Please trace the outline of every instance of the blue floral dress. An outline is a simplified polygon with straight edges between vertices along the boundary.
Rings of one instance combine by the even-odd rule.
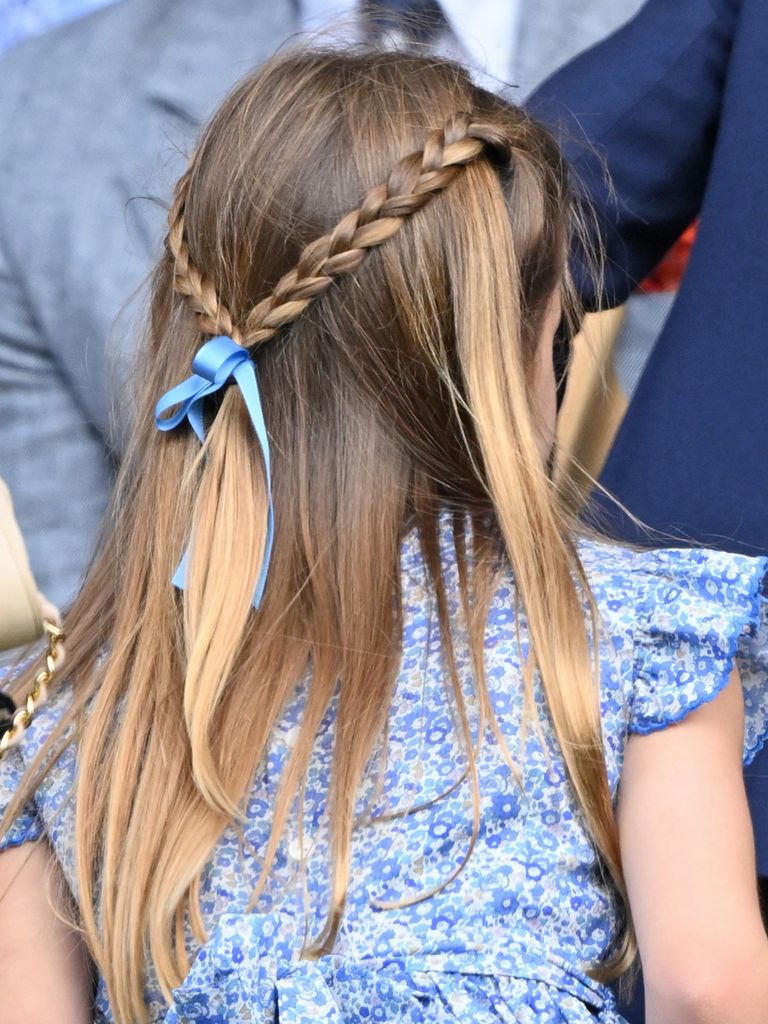
[[[311,764],[302,827],[294,819],[281,845],[268,890],[252,913],[247,909],[281,771],[298,731],[303,699],[301,686],[272,740],[262,771],[250,795],[244,841],[232,830],[224,834],[203,877],[202,906],[209,939],[202,947],[188,935],[191,969],[168,1006],[150,969],[145,996],[153,1023],[220,1024],[231,1021],[350,1024],[472,1021],[476,1024],[622,1024],[612,994],[586,972],[608,947],[617,925],[616,900],[603,883],[538,691],[535,695],[542,727],[521,731],[523,708],[513,577],[504,576],[494,596],[485,642],[490,696],[502,730],[519,764],[519,778],[510,770],[492,736],[487,736],[478,755],[483,817],[476,847],[463,871],[435,895],[415,901],[448,878],[465,856],[471,832],[470,783],[461,781],[464,763],[451,704],[446,696],[439,633],[418,544],[408,537],[403,548],[404,637],[402,662],[389,723],[384,776],[367,780],[360,798],[364,814],[354,833],[348,908],[332,953],[314,961],[301,959],[302,942],[322,924],[328,897],[325,802],[334,727],[333,707],[322,724]],[[767,560],[696,550],[637,552],[584,541],[581,554],[601,613],[602,716],[610,786],[617,791],[628,734],[663,730],[718,694],[738,657],[746,705],[745,760],[761,749],[768,726],[767,649],[768,623],[761,596]],[[73,889],[72,807],[68,798],[75,770],[75,754],[69,749],[1,844],[5,847],[47,836]],[[23,769],[49,734],[67,699],[66,689],[34,721],[22,745],[0,763],[0,809],[7,804]],[[459,667],[471,716],[477,711],[457,600],[453,605]],[[99,1023],[113,1020],[104,986],[99,985],[95,1018]],[[447,543],[443,552],[450,594],[459,591]]]

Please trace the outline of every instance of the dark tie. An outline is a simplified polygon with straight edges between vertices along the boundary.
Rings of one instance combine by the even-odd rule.
[[[362,0],[361,8],[374,40],[379,41],[388,35],[410,42],[423,45],[431,43],[449,31],[449,25],[438,0]]]

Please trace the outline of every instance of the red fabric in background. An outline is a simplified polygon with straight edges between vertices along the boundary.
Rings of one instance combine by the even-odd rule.
[[[690,251],[696,236],[697,226],[694,222],[683,234],[669,251],[662,261],[640,285],[639,290],[644,293],[655,292],[672,292],[677,290],[688,262]]]

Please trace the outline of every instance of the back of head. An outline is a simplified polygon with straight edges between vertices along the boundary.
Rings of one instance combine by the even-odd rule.
[[[151,402],[186,371],[204,334],[232,334],[252,352],[259,370],[270,433],[281,456],[272,470],[282,521],[295,502],[279,500],[283,488],[295,487],[300,446],[313,465],[314,487],[344,485],[360,482],[353,465],[369,444],[377,447],[378,502],[403,491],[414,470],[434,477],[435,495],[462,510],[493,507],[469,394],[471,365],[484,355],[470,346],[469,334],[495,334],[501,321],[508,320],[505,358],[515,360],[520,387],[534,355],[543,312],[562,275],[569,215],[564,169],[551,138],[519,110],[474,87],[462,69],[450,63],[400,55],[318,53],[281,59],[243,83],[213,119],[177,192],[170,219],[169,259],[159,268],[155,309],[167,314],[154,328],[154,349],[147,362],[157,373],[146,399]],[[349,514],[361,521],[371,497],[367,482]],[[324,505],[319,488],[310,502],[316,515]],[[311,429],[300,429],[304,411],[311,417]],[[372,470],[370,458],[361,460],[364,474]],[[490,374],[489,351],[480,373]]]
[[[343,909],[356,788],[385,723],[400,657],[400,546],[406,530],[417,529],[437,599],[453,697],[459,707],[478,816],[472,737],[455,668],[438,542],[439,515],[452,512],[479,692],[484,694],[483,629],[497,566],[509,560],[528,620],[533,652],[569,771],[600,853],[621,885],[575,552],[540,455],[528,382],[546,307],[563,280],[570,212],[564,163],[550,137],[518,109],[475,87],[462,69],[446,61],[387,53],[309,52],[276,59],[240,85],[212,118],[177,189],[169,217],[167,250],[155,273],[151,323],[137,376],[142,381],[137,430],[117,488],[111,529],[70,618],[75,717],[90,702],[79,751],[78,866],[82,914],[91,949],[107,979],[118,1019],[140,1020],[145,947],[167,992],[186,970],[180,925],[187,912],[202,939],[196,897],[201,872],[225,826],[238,816],[284,703],[311,666],[302,731],[283,778],[262,882],[301,782],[318,725],[334,694],[338,697],[331,803],[333,904],[318,950],[330,946]],[[151,415],[157,398],[180,380],[206,337],[224,334],[248,348],[256,364],[273,454],[271,480],[277,528],[264,599],[255,613],[250,602],[266,545],[269,480],[237,387],[211,398],[206,409],[208,432],[203,449],[191,430],[159,435]],[[192,542],[184,595],[169,585],[181,550]]]

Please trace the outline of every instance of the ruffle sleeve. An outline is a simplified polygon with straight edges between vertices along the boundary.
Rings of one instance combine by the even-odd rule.
[[[630,697],[629,732],[640,734],[652,733],[681,721],[691,712],[714,698],[725,688],[735,663],[739,669],[744,692],[745,712],[744,761],[748,764],[762,748],[768,733],[768,607],[766,585],[768,559],[695,549],[673,549],[639,554],[635,576],[636,616],[633,687]]]
[[[33,801],[30,801],[15,818],[8,829],[0,834],[0,851],[40,839],[44,831],[43,824]],[[18,790],[25,768],[20,751],[16,748],[11,748],[0,757],[0,822]],[[4,689],[11,675],[9,671],[0,669],[0,689]]]

